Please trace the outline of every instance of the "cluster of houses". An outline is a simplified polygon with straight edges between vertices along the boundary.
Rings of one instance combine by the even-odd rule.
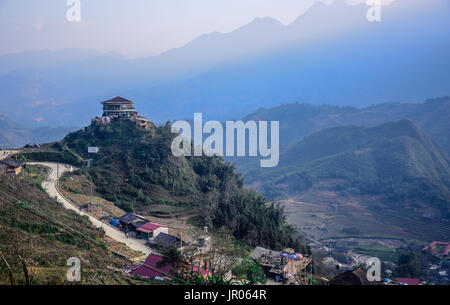
[[[422,281],[418,278],[398,278],[392,279],[391,277],[383,279],[382,283],[386,285],[420,285],[424,284],[431,285],[449,285],[450,282],[448,274],[450,270],[450,259],[449,255],[450,249],[450,243],[448,242],[434,241],[422,248],[422,252],[423,251],[431,255],[431,260],[427,268],[423,270],[426,281]],[[385,272],[388,277],[390,272]]]
[[[13,175],[19,175],[22,169],[22,163],[13,159],[9,158],[5,158],[5,159],[0,160],[0,172],[4,172]]]
[[[132,238],[143,239],[151,246],[166,248],[174,247],[178,249],[185,247],[188,243],[181,240],[178,236],[170,235],[168,226],[152,222],[151,222],[140,216],[131,213],[127,213],[118,219],[111,219],[110,224],[122,230],[128,237]]]
[[[393,272],[390,270],[384,270],[386,277],[379,282],[369,282],[366,277],[366,272],[362,269],[350,270],[346,271],[330,281],[330,284],[339,285],[449,285],[450,283],[448,275],[450,268],[450,260],[449,256],[450,248],[450,242],[445,242],[435,241],[422,248],[422,251],[429,253],[432,257],[427,269],[425,270],[425,275],[426,281],[416,278],[393,277]]]
[[[449,285],[450,283],[449,275],[450,271],[450,255],[449,257],[450,249],[450,242],[435,241],[427,245],[422,250],[427,252],[432,255],[432,262],[429,264],[427,272],[427,277],[430,284],[443,285]]]
[[[110,224],[121,230],[130,238],[142,239],[150,246],[159,249],[164,249],[175,248],[182,250],[187,246],[194,246],[191,242],[184,241],[177,236],[170,234],[168,226],[148,221],[142,217],[131,213],[127,213],[118,219],[111,219]],[[124,272],[132,276],[138,276],[144,278],[162,280],[173,278],[172,267],[170,264],[160,265],[164,258],[160,255],[152,253],[148,255],[145,261],[137,263],[124,267]],[[201,275],[205,278],[211,274],[207,263],[202,264],[197,260],[192,266],[185,263],[185,267]],[[195,246],[204,250],[209,248],[209,239],[204,236],[199,238],[198,242]]]

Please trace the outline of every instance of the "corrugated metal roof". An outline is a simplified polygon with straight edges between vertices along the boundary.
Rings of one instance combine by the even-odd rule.
[[[137,230],[145,233],[149,233],[152,232],[157,229],[161,227],[167,227],[167,226],[155,223],[151,223],[149,222],[143,225],[138,228],[137,229]]]
[[[126,214],[119,218],[120,222],[128,224],[131,223],[135,220],[139,218],[139,217],[131,213],[126,213]]]
[[[173,246],[178,247],[180,246],[180,238],[169,234],[164,233],[160,233],[159,235],[154,238],[154,242],[160,245],[164,246],[169,247]],[[187,245],[185,244],[187,243],[183,242],[183,246]]]
[[[10,158],[5,158],[7,159],[0,160],[0,163],[16,168],[22,165],[22,163],[18,161],[14,160]]]

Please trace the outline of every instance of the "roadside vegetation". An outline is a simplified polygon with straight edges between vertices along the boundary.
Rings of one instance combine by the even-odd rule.
[[[123,276],[119,270],[124,262],[113,254],[108,242],[104,238],[104,232],[92,226],[88,220],[71,211],[62,208],[60,204],[36,187],[36,181],[44,169],[31,167],[26,169],[20,178],[0,173],[0,284],[126,284],[139,283],[136,280]],[[78,257],[81,261],[82,274],[81,282],[67,282],[66,275],[68,270],[67,261],[71,257]]]
[[[226,228],[236,239],[252,246],[259,245],[277,249],[284,247],[300,248],[301,244],[292,237],[295,230],[288,225],[281,208],[274,204],[267,202],[263,196],[243,187],[244,181],[233,165],[218,157],[174,157],[171,152],[171,143],[175,135],[171,133],[171,125],[153,126],[148,130],[140,129],[130,120],[121,120],[108,125],[95,124],[77,132],[70,133],[61,142],[45,145],[41,150],[45,153],[39,156],[39,150],[23,156],[47,161],[49,149],[66,155],[70,154],[75,159],[93,159],[92,167],[85,167],[73,173],[68,173],[62,179],[62,186],[66,191],[74,190],[79,194],[90,194],[71,181],[83,181],[93,185],[94,196],[99,197],[113,203],[122,210],[161,218],[187,218],[189,223],[200,227],[207,226],[212,229]],[[88,154],[87,147],[99,147],[99,154]]]

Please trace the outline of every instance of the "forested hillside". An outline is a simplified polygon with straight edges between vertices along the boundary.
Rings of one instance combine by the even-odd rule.
[[[283,246],[297,246],[291,236],[292,230],[287,224],[281,210],[272,204],[268,204],[262,196],[243,188],[243,178],[235,170],[234,166],[217,157],[173,157],[170,147],[175,135],[171,133],[170,124],[157,127],[153,126],[148,130],[139,129],[132,121],[122,120],[108,125],[93,125],[80,132],[71,133],[55,146],[61,149],[67,148],[86,159],[93,158],[93,166],[76,172],[75,175],[85,175],[95,186],[95,192],[106,199],[114,202],[123,209],[144,214],[149,213],[154,205],[172,206],[179,210],[188,210],[192,215],[191,221],[199,225],[206,225],[215,228],[226,227],[235,237],[252,245],[263,245],[275,248]],[[95,146],[100,148],[99,154],[87,154],[88,146]]]

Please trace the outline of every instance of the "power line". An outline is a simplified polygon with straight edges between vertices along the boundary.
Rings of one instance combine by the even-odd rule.
[[[142,265],[154,271],[167,276],[173,279],[177,280],[186,284],[190,284],[189,282],[185,281],[174,276],[157,269],[144,263]],[[67,232],[71,234],[76,235],[76,234],[67,229],[66,226],[57,222],[52,221],[48,219],[44,216],[38,214],[31,211],[33,214],[53,224],[58,226],[67,231]],[[2,191],[0,191],[1,194],[5,195],[10,198],[17,200],[26,204],[25,206],[28,207],[33,210],[37,210],[33,205],[25,201],[23,201],[16,197],[8,194]],[[94,241],[95,242],[90,242],[97,246],[101,247],[114,254],[112,250],[111,250],[105,245],[100,243],[100,244]],[[87,236],[83,233],[73,229],[72,230],[79,234],[83,237],[87,239],[92,239],[88,236]],[[21,208],[25,207],[22,205],[18,205],[14,203],[14,204],[20,208]]]
[[[25,235],[34,240],[40,240],[56,250],[60,251],[66,254],[67,255],[71,256],[73,254],[70,254],[63,249],[58,247],[47,241],[39,236],[36,237],[15,227],[11,226],[11,225],[0,220],[0,224],[6,226],[12,230]]]
[[[33,236],[30,234],[12,226],[0,220],[0,224],[9,228],[17,232],[25,235],[30,238],[34,240],[40,240],[54,249],[59,251],[62,252],[70,257],[74,255],[70,253],[66,251],[66,250],[56,246],[39,236]],[[96,271],[97,267],[98,266],[95,266],[91,263],[87,261],[80,258],[83,262],[85,264],[89,266]],[[112,270],[107,269],[105,270],[109,272],[113,274]]]
[[[100,246],[108,250],[109,250],[107,246],[94,240],[90,237],[83,233],[75,229],[69,227],[59,222],[47,218],[51,216],[47,213],[36,207],[32,204],[26,201],[24,201],[14,196],[8,194],[0,190],[0,194],[6,195],[8,197],[18,201],[19,204],[13,202],[13,204],[20,208],[24,208],[25,207],[29,208],[29,211],[36,216],[41,218],[55,225],[71,234],[76,235],[83,238],[87,241],[94,245]]]

